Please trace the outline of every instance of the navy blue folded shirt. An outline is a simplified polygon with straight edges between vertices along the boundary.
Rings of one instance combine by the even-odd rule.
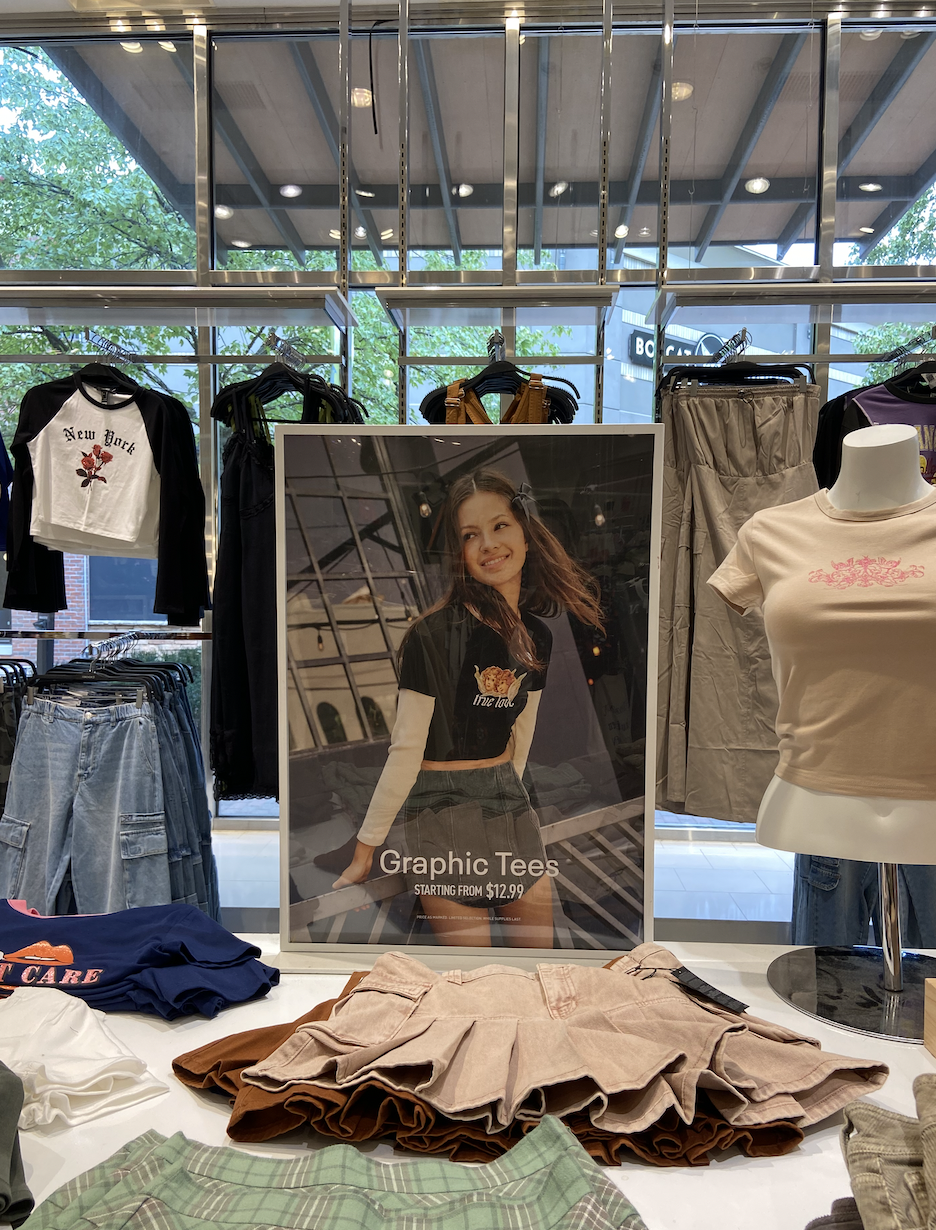
[[[180,904],[144,907],[100,915],[37,916],[22,913],[5,900],[0,900],[0,996],[20,986],[51,986],[79,997],[92,1007],[107,1011],[142,1011],[171,1020],[194,1012],[211,1018],[226,1006],[262,997],[279,981],[279,971],[256,960],[261,949],[237,938],[194,906]]]

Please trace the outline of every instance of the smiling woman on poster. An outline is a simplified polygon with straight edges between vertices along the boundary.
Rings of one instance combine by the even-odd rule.
[[[404,855],[388,849],[380,858],[384,873],[402,872],[408,888],[417,893],[439,943],[479,946],[491,945],[490,908],[497,912],[510,947],[552,947],[553,878],[558,869],[546,856],[537,818],[521,780],[532,741],[552,645],[551,634],[540,618],[567,612],[603,632],[596,582],[568,556],[560,542],[538,519],[534,497],[495,470],[479,470],[454,482],[442,512],[450,586],[445,596],[418,619],[401,646],[399,699],[388,757],[359,832],[353,859],[333,887],[364,881],[402,806]]]

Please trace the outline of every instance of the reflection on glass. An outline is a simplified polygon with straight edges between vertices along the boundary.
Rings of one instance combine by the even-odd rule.
[[[349,505],[358,530],[367,563],[372,572],[399,570],[403,565],[403,558],[390,505],[385,500],[349,499]]]
[[[5,206],[0,248],[0,263],[6,268],[35,269],[179,270],[195,267],[194,118],[191,41],[174,39],[172,53],[156,40],[139,40],[132,55],[118,42],[87,40],[43,46],[8,46],[0,49],[0,200]]]
[[[523,265],[535,268],[557,268],[561,249],[563,268],[595,268],[599,218],[599,190],[601,159],[601,115],[602,39],[600,34],[566,34],[560,35],[527,35],[520,49],[520,137],[518,245],[525,250]]]
[[[338,497],[294,495],[288,485],[286,495],[287,506],[292,505],[298,518],[305,529],[307,539],[316,555],[320,569],[324,572],[358,573],[362,570],[342,501]]]
[[[336,741],[328,736],[337,733],[339,720],[345,737],[341,741],[354,741],[366,738],[359,719],[350,687],[344,668],[339,663],[329,666],[297,670],[298,685],[304,689],[305,712],[311,713],[318,741],[323,744]],[[322,706],[329,706],[325,711],[328,722],[327,730],[321,719]]]
[[[904,265],[936,264],[936,193],[933,169],[932,82],[936,71],[936,26],[931,23],[908,30],[876,30],[876,38],[865,37],[869,31],[852,28],[844,31],[842,43],[835,264]]]
[[[396,676],[391,663],[388,659],[353,663],[351,668],[373,738],[387,738],[396,716],[396,705],[398,692]]]
[[[500,268],[503,217],[504,35],[431,38],[411,35],[409,72],[410,92],[410,140],[409,145],[411,270],[431,270]]]
[[[326,742],[330,744],[345,742],[347,738],[342,720],[339,711],[331,704],[327,702],[322,702],[317,707],[316,711],[319,723],[325,735]]]
[[[738,33],[682,31],[676,37],[672,113],[670,238],[672,267],[772,266],[787,263],[795,245],[815,243],[821,35],[802,28],[783,35],[764,31]],[[796,247],[797,263],[813,265],[813,250]]]
[[[308,665],[339,655],[339,650],[316,584],[309,583],[302,585],[291,585],[287,593],[287,621],[289,650],[295,662]]]
[[[216,38],[213,64],[214,152],[214,202],[217,265],[231,269],[335,271],[340,222],[337,157],[338,72],[337,35],[321,34],[312,39]]]
[[[373,598],[366,583],[360,583],[353,589],[354,582],[338,583],[329,582],[325,588],[346,653],[350,655],[384,653],[387,648],[380,626]]]

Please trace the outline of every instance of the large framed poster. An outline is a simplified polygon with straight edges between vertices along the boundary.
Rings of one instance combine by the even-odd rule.
[[[607,959],[650,938],[657,583],[662,427],[330,427],[282,425],[277,431],[278,577],[283,950],[349,958],[393,948],[414,949],[425,960],[500,948],[501,956]]]

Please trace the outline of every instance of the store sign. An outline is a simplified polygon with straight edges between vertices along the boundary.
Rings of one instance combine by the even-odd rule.
[[[723,339],[712,333],[707,333],[695,341],[666,337],[665,341],[664,358],[685,358],[713,355],[723,345]],[[636,366],[653,367],[656,353],[656,334],[650,330],[633,329],[629,337],[629,359]]]

